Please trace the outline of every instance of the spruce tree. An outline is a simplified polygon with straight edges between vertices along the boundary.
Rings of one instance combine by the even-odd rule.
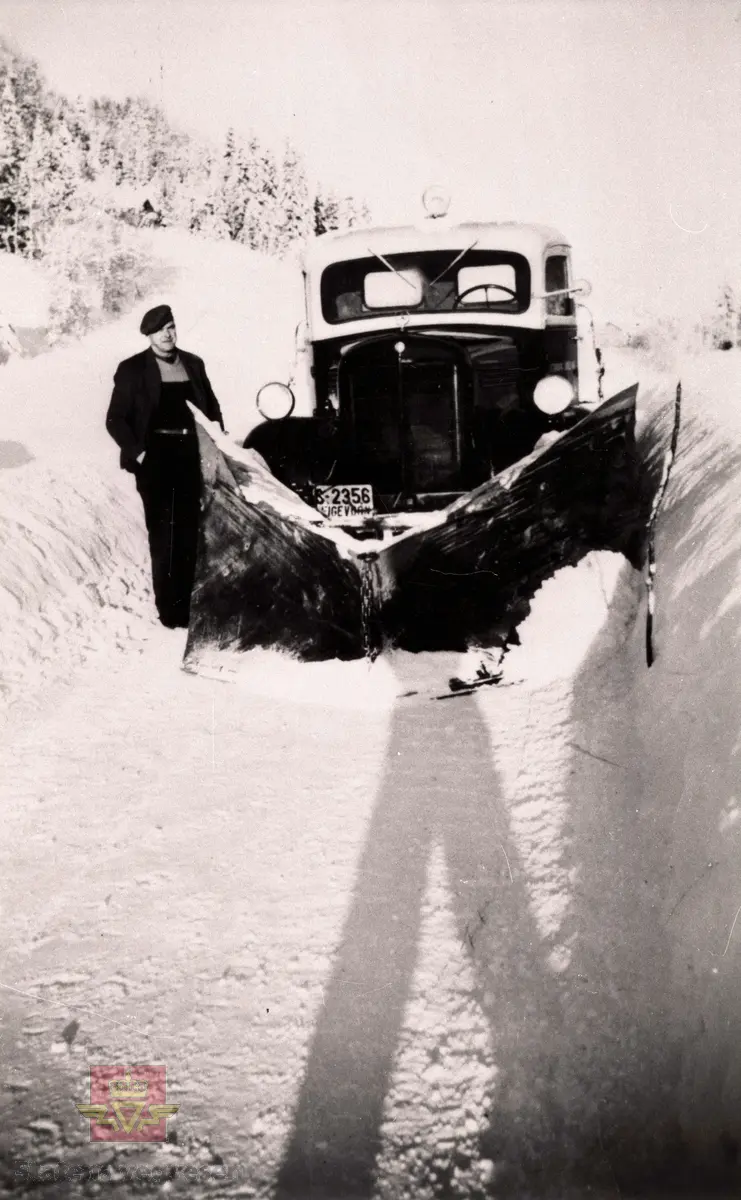
[[[301,159],[291,143],[287,141],[278,174],[277,205],[278,209],[275,236],[275,251],[281,255],[286,253],[292,243],[303,241],[307,238],[312,226],[312,213],[306,176]]]
[[[14,77],[8,72],[5,76],[0,94],[0,247],[16,253],[23,248],[25,241],[23,198],[21,192],[21,172],[28,141],[17,97]]]
[[[248,144],[245,157],[246,167],[245,185],[246,201],[244,223],[241,240],[252,249],[264,253],[273,252],[276,240],[275,233],[278,215],[278,173],[276,161],[269,147],[263,146],[257,138],[252,138]]]
[[[84,155],[67,124],[63,108],[58,106],[48,122],[41,116],[37,118],[29,153],[24,164],[22,175],[23,188],[29,215],[29,232],[32,253],[42,253],[45,240],[56,222],[78,219],[84,210],[84,186],[85,178]]]
[[[215,153],[208,144],[173,128],[161,109],[139,96],[117,101],[103,97],[87,104],[58,97],[46,87],[35,63],[13,52],[0,38],[0,246],[40,255],[58,227],[88,217],[92,198],[115,218],[138,219],[145,199],[166,224],[177,225],[212,237],[231,238],[263,253],[285,254],[289,247],[315,232],[354,225],[363,210],[351,196],[340,200],[330,191],[309,192],[304,164],[294,146],[288,141],[279,159],[257,136],[244,143],[232,129],[227,132],[223,151]]]
[[[215,214],[223,224],[229,238],[236,241],[243,240],[249,194],[248,190],[249,170],[245,152],[236,137],[234,130],[230,128],[227,132],[224,151],[220,162],[215,166],[210,200]]]
[[[339,212],[339,201],[333,193],[323,193],[319,190],[315,198],[314,205],[314,233],[318,235],[329,231],[336,230],[340,227]]]

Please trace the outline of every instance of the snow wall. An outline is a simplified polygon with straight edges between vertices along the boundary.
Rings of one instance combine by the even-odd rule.
[[[644,637],[645,606],[640,579],[625,567],[605,622],[574,677],[542,689],[538,703],[547,719],[535,738],[527,721],[533,697],[523,688],[506,696],[507,721],[524,732],[509,768],[515,779],[509,816],[539,861],[530,875],[549,899],[550,977],[545,981],[503,968],[519,985],[508,1001],[531,1011],[527,1038],[514,1037],[509,1063],[509,1102],[500,1104],[488,1154],[553,1173],[602,1156],[605,1178],[629,1186],[665,1173],[726,1180],[737,1172],[741,1147],[741,1057],[738,1053],[741,985],[741,911],[738,663],[741,482],[738,415],[731,406],[741,372],[735,356],[714,356],[683,371],[685,416],[675,473],[658,529],[656,665],[646,669]],[[111,647],[132,648],[153,628],[143,524],[132,479],[119,473],[102,425],[114,362],[138,348],[127,319],[74,347],[3,368],[4,430],[0,451],[0,516],[4,527],[0,598],[2,621],[2,682],[12,719],[68,675],[87,654]],[[674,380],[656,387],[648,398],[667,435]],[[559,766],[558,803],[553,807],[548,749],[556,734],[568,757]],[[229,318],[212,295],[205,303],[214,336]],[[267,278],[262,265],[249,276],[250,295]],[[224,408],[242,411],[237,379]],[[231,325],[216,359],[239,343]],[[503,1027],[522,1028],[502,1011]],[[187,300],[173,285],[173,305]],[[538,902],[532,888],[522,903]]]
[[[553,1123],[568,1159],[604,1155],[605,1173],[629,1188],[664,1177],[669,1185],[725,1187],[738,1176],[741,1141],[741,1057],[738,1053],[741,985],[741,909],[739,768],[741,691],[739,687],[741,454],[738,448],[738,362],[714,359],[684,365],[684,419],[675,471],[658,527],[655,646],[656,662],[647,669],[645,639],[646,604],[641,581],[625,567],[605,622],[569,689],[568,705],[560,713],[573,754],[565,769],[561,844],[551,844],[569,875],[559,944],[569,946],[562,1046],[554,1102],[563,1124]],[[671,393],[664,385],[647,398],[660,419],[661,441],[668,442]]]

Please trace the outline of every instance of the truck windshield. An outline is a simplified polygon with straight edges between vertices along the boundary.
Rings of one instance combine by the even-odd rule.
[[[520,313],[529,307],[531,282],[529,264],[525,257],[516,253],[471,249],[462,258],[460,248],[384,256],[384,261],[375,255],[335,263],[325,268],[321,278],[321,301],[324,320],[334,324],[387,314],[465,311]]]

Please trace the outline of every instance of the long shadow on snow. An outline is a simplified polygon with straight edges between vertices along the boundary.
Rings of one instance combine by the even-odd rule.
[[[471,962],[476,982],[476,997],[491,1024],[499,1080],[510,1072],[518,1074],[517,1094],[527,1097],[530,1113],[517,1112],[518,1123],[542,1122],[545,1097],[555,1065],[547,1062],[548,1031],[557,1020],[557,996],[550,993],[520,868],[511,845],[501,790],[493,769],[489,734],[472,698],[434,704],[400,706],[394,715],[385,774],[370,824],[350,908],[314,1035],[295,1115],[293,1132],[279,1175],[277,1196],[369,1197],[373,1193],[375,1165],[381,1144],[381,1123],[418,951],[421,912],[431,851],[436,844],[443,848],[459,941]],[[512,876],[501,847],[507,846]]]
[[[568,720],[544,695],[510,693],[498,719],[506,721],[508,709],[527,737],[513,752],[511,729],[502,729],[503,748],[523,757],[523,786],[506,794],[491,761],[498,748],[473,698],[399,707],[394,717],[384,778],[358,869],[355,890],[315,1032],[276,1192],[277,1197],[371,1197],[383,1117],[416,961],[429,855],[436,844],[443,849],[458,941],[472,968],[475,999],[488,1024],[496,1078],[481,1154],[495,1162],[495,1195],[564,1197],[566,1187],[615,1186],[617,1151],[638,1158],[649,1122],[649,1151],[653,1154],[668,1090],[656,1088],[657,1075],[665,1083],[664,1043],[657,1044],[656,985],[669,960],[633,886],[635,872],[651,872],[632,814],[632,768],[639,759],[626,690],[629,668],[615,670],[609,654],[622,651],[635,601],[635,579],[626,568],[626,604],[617,607],[577,682],[578,701]],[[540,761],[546,742],[563,740],[566,771],[553,771],[553,780],[534,778],[527,760]],[[547,890],[563,916],[550,931],[536,916],[538,888]],[[455,1195],[455,1186],[438,1171],[437,1195]],[[552,728],[532,723],[531,705]],[[435,1146],[420,1148],[432,1157]]]

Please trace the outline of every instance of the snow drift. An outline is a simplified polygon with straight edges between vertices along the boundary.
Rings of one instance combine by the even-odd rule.
[[[142,638],[151,622],[149,586],[145,570],[146,534],[131,491],[102,473],[83,467],[73,471],[32,461],[25,465],[9,465],[0,475],[0,525],[3,535],[0,612],[3,634],[0,643],[0,702],[13,707],[33,706],[55,686],[69,679],[76,667],[94,652],[108,653],[113,646],[125,650]]]

